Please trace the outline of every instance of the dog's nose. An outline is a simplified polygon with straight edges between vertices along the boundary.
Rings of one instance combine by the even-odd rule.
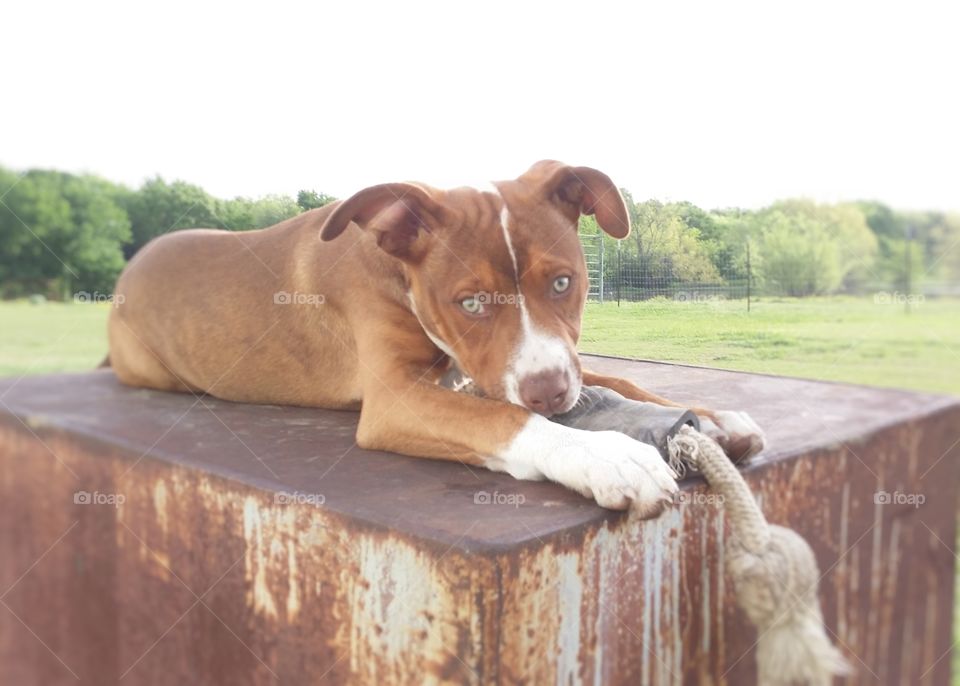
[[[525,377],[521,380],[519,390],[522,402],[533,411],[547,416],[551,415],[565,403],[569,387],[567,376],[563,371],[557,370],[536,373]]]

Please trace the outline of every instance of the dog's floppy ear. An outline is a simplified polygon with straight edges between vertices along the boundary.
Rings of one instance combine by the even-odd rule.
[[[388,183],[370,187],[360,191],[338,205],[326,220],[320,231],[321,240],[328,241],[337,238],[352,221],[365,230],[375,232],[378,246],[388,253],[402,259],[414,258],[413,244],[422,232],[429,232],[427,218],[436,218],[442,208],[423,187],[409,183]]]
[[[528,173],[543,178],[543,187],[548,196],[555,201],[570,216],[575,219],[581,214],[594,215],[600,227],[608,234],[618,239],[626,238],[630,231],[630,220],[625,202],[618,189],[607,175],[591,167],[572,167],[559,162],[546,160],[535,164]]]

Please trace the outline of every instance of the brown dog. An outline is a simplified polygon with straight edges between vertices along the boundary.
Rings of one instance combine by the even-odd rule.
[[[111,364],[122,383],[165,390],[203,392],[234,401],[361,409],[357,438],[359,446],[480,465],[524,479],[552,479],[593,498],[604,507],[624,508],[632,501],[645,514],[656,511],[677,492],[673,476],[655,449],[616,432],[585,432],[550,422],[544,417],[571,409],[583,384],[607,386],[633,399],[672,404],[626,381],[582,371],[576,349],[588,280],[577,228],[580,214],[594,214],[602,230],[619,239],[629,234],[628,213],[616,186],[600,171],[544,160],[515,180],[495,183],[488,191],[466,188],[442,191],[421,184],[399,183],[368,187],[346,200],[305,213],[267,229],[240,233],[200,229],[174,232],[155,239],[133,258],[116,285],[121,305],[112,311],[109,326]],[[730,453],[751,454],[763,448],[763,434],[745,414],[696,410]],[[484,399],[448,390],[436,382],[454,362],[486,393]]]

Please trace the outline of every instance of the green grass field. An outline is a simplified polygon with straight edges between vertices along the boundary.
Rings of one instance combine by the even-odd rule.
[[[78,371],[93,368],[101,362],[107,351],[106,322],[110,304],[47,303],[34,305],[26,301],[0,302],[0,376],[46,373],[60,371]]]
[[[902,305],[876,304],[872,298],[833,297],[800,299],[764,299],[754,302],[749,314],[743,301],[721,301],[697,303],[679,303],[660,299],[637,303],[588,305],[580,347],[583,351],[784,375],[960,394],[960,299],[926,299],[906,313]]]
[[[787,375],[960,394],[960,299],[926,299],[906,314],[902,305],[878,304],[871,298],[762,299],[754,302],[749,314],[743,301],[677,302],[659,299],[638,303],[587,305],[581,344],[582,351]],[[83,370],[95,367],[106,353],[106,320],[110,304],[47,303],[38,305],[18,301],[0,303],[0,376]]]

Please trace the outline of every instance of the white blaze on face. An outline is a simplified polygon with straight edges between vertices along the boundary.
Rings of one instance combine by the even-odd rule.
[[[518,263],[509,230],[510,218],[509,211],[503,198],[497,191],[502,203],[501,226],[506,244],[514,269],[518,305],[520,312],[521,327],[515,347],[508,361],[503,380],[503,385],[507,400],[515,404],[523,405],[519,389],[521,379],[543,372],[559,371],[565,375],[571,387],[570,398],[575,399],[579,396],[579,380],[571,351],[565,341],[560,337],[543,330],[532,321],[521,289]]]
[[[519,339],[507,367],[503,382],[507,399],[511,402],[522,405],[519,389],[521,379],[543,372],[558,371],[564,374],[573,391],[569,397],[575,399],[580,395],[575,368],[568,345],[559,337],[542,330],[532,322],[525,304],[520,304],[521,328]]]

